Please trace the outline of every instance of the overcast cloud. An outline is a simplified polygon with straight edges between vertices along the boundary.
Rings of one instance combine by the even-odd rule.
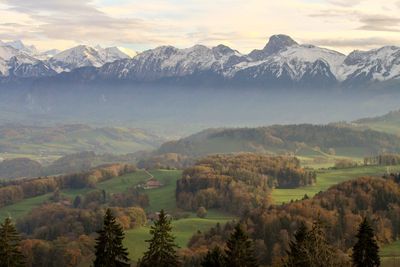
[[[64,49],[80,43],[124,46],[139,50],[143,50],[166,44],[182,47],[187,47],[199,43],[211,46],[223,43],[242,52],[248,52],[255,48],[262,48],[271,34],[286,33],[301,42],[311,43],[335,49],[347,53],[354,49],[368,49],[388,44],[400,44],[400,19],[397,15],[400,11],[400,1],[396,0],[379,1],[365,0],[323,0],[319,1],[303,0],[286,0],[276,1],[254,0],[241,1],[237,0],[145,0],[33,0],[0,0],[0,40],[21,39],[42,49],[56,48]]]

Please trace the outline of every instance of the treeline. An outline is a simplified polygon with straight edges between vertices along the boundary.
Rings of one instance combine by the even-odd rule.
[[[176,195],[177,205],[183,209],[192,210],[196,210],[200,207],[211,208],[220,208],[238,214],[270,203],[269,199],[270,189],[275,187],[286,188],[290,188],[313,184],[316,180],[316,176],[315,172],[307,171],[300,167],[299,159],[291,157],[273,157],[248,153],[233,155],[218,155],[210,156],[198,161],[195,166],[187,169],[183,173],[181,179],[177,181]]]
[[[137,164],[138,168],[145,169],[183,169],[193,165],[194,164],[194,160],[186,156],[175,153],[166,153],[164,154],[148,156],[143,159],[139,160]]]
[[[280,206],[260,207],[250,210],[241,217],[241,221],[245,224],[255,245],[256,253],[260,258],[260,264],[282,266],[278,264],[290,248],[290,242],[297,229],[303,224],[310,229],[313,221],[320,220],[325,224],[324,231],[329,243],[338,249],[339,255],[345,255],[355,242],[354,234],[365,216],[370,220],[378,241],[384,244],[397,240],[400,234],[400,186],[397,175],[385,178],[360,178],[356,180],[345,182],[333,187],[326,191],[318,194],[311,199],[305,199]],[[219,244],[227,238],[230,227],[216,227],[205,233],[195,234],[189,244],[191,250],[200,252],[205,246],[209,247],[213,244]]]
[[[95,232],[101,227],[102,219],[105,213],[106,206],[100,206],[95,209],[79,208],[79,209],[58,204],[47,204],[34,209],[26,216],[17,221],[17,229],[29,238],[48,240],[54,240],[63,236],[75,240],[82,235],[89,235]],[[147,223],[146,212],[140,207],[131,207],[125,208],[115,207],[111,209],[115,215],[119,224],[125,229],[130,229],[145,225]]]
[[[399,165],[400,163],[400,154],[379,154],[381,155],[370,157],[365,157],[364,160],[364,164],[367,165],[377,165],[382,166]]]
[[[110,164],[99,167],[87,172],[67,175],[47,177],[41,177],[32,179],[14,180],[16,181],[3,182],[0,191],[0,208],[9,205],[13,204],[26,198],[42,195],[53,192],[57,189],[66,189],[71,188],[75,189],[82,188],[95,188],[96,183],[110,179],[117,176],[136,171],[134,165],[124,164]]]

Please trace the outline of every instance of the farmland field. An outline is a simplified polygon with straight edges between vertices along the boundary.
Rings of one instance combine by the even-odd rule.
[[[400,171],[400,165],[396,166],[392,166],[388,168],[381,166],[363,166],[351,168],[339,169],[317,170],[317,181],[315,185],[291,189],[274,189],[272,193],[272,197],[275,203],[279,204],[293,200],[299,199],[303,198],[306,193],[310,197],[311,197],[321,191],[327,190],[330,187],[341,182],[342,182],[359,177],[366,176],[381,176],[389,170],[391,172],[396,172]]]

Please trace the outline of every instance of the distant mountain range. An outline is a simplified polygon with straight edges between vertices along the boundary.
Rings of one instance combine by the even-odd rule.
[[[69,72],[75,69],[83,67],[100,67],[107,63],[119,60],[131,58],[128,54],[122,51],[123,49],[116,47],[103,48],[99,46],[94,48],[86,45],[81,45],[62,51],[55,49],[42,52],[38,51],[34,46],[27,46],[21,40],[9,42],[0,42],[0,77],[16,79],[21,78],[36,78],[54,76],[62,72]]]
[[[381,85],[392,86],[400,82],[400,47],[388,46],[367,51],[354,51],[347,55],[331,50],[307,44],[299,44],[287,35],[272,35],[265,47],[260,50],[254,50],[248,54],[243,54],[222,44],[211,48],[201,45],[196,45],[190,48],[180,49],[170,46],[163,46],[143,52],[131,57],[116,47],[108,48],[92,47],[81,45],[61,52],[52,50],[40,54],[34,47],[25,45],[19,41],[4,43],[0,43],[0,76],[3,83],[23,79],[27,80],[50,77],[56,77],[56,81],[75,81],[82,82],[105,81],[118,81],[133,84],[155,84],[153,83],[188,85],[217,85],[240,86],[244,85],[267,88],[284,87],[288,88],[297,87],[353,87]]]

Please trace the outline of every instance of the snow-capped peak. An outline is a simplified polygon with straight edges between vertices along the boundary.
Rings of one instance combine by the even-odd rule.
[[[13,40],[15,41],[10,41],[5,43],[5,45],[10,46],[18,50],[26,53],[30,55],[34,55],[38,53],[38,51],[35,46],[31,45],[26,45],[20,40]]]
[[[111,62],[122,59],[130,58],[130,56],[121,51],[118,47],[114,47],[102,48],[101,47],[97,48],[97,50],[105,62]]]
[[[281,34],[277,34],[279,35],[275,35],[271,36],[268,42],[264,48],[263,51],[268,54],[273,54],[286,48],[292,46],[297,45],[299,44],[295,41],[289,36]]]
[[[2,46],[0,46],[0,58],[1,58],[5,60],[9,60],[11,58],[16,56],[20,54],[20,52],[16,49],[10,46],[6,45]]]
[[[50,62],[57,72],[70,71],[75,68],[91,66],[96,67],[101,67],[106,63],[113,62],[117,60],[126,59],[131,57],[121,51],[116,47],[103,48],[99,46],[95,48],[88,46],[84,45],[80,45],[61,52],[55,55],[49,60]]]

